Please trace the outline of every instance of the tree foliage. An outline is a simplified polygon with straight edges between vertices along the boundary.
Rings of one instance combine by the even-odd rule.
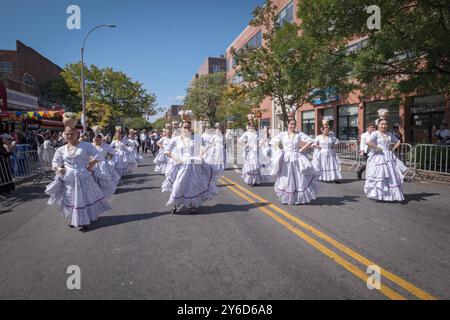
[[[62,77],[59,77],[50,81],[45,84],[42,92],[45,97],[49,101],[55,102],[63,106],[68,110],[72,112],[76,112],[81,110],[81,95],[78,95],[77,91],[74,91]]]
[[[212,127],[219,119],[219,107],[223,97],[226,87],[226,78],[224,73],[215,73],[208,75],[204,75],[193,81],[190,88],[187,89],[187,95],[184,102],[184,109],[192,110],[196,119],[200,119],[208,121]]]
[[[165,128],[165,123],[166,125],[167,121],[165,117],[162,117],[156,120],[152,123],[152,128],[157,130],[161,130]]]
[[[263,47],[248,47],[238,50],[232,49],[232,53],[235,57],[237,62],[236,70],[243,76],[246,86],[254,96],[261,100],[268,96],[272,97],[281,110],[284,123],[287,124],[288,112],[296,110],[307,102],[311,102],[313,98],[326,96],[327,89],[332,87],[335,94],[350,91],[354,84],[347,82],[348,66],[344,60],[330,57],[329,47],[313,38],[300,35],[301,29],[296,23],[285,23],[280,26],[277,22],[277,9],[271,0],[267,0],[265,6],[255,8],[254,17],[250,24],[262,28],[264,43]]]
[[[298,16],[303,20],[301,27],[305,35],[323,43],[328,43],[330,48],[335,48],[336,53],[341,53],[341,59],[346,60],[352,67],[351,76],[359,82],[365,92],[372,94],[382,92],[386,94],[405,93],[428,93],[438,91],[448,91],[450,87],[450,42],[448,38],[450,31],[450,7],[447,0],[419,0],[415,1],[405,0],[319,0],[315,1],[299,0]],[[381,10],[381,29],[370,30],[367,25],[367,21],[371,14],[366,11],[368,5],[377,5]],[[346,47],[349,41],[360,37],[368,37],[365,45],[358,50],[349,53]]]
[[[151,123],[147,121],[144,117],[131,117],[129,118],[125,118],[125,119],[124,123],[126,128],[138,130],[148,129],[152,127]]]
[[[229,83],[225,90],[220,104],[219,111],[218,115],[221,122],[232,121],[230,127],[233,128],[245,128],[247,121],[247,116],[254,108],[258,107],[258,103],[259,101],[252,97],[249,93],[245,88],[246,87],[230,84]]]
[[[156,98],[154,94],[148,93],[141,83],[131,80],[125,73],[108,68],[101,69],[92,64],[89,68],[85,66],[86,92],[87,102],[91,102],[93,105],[100,104],[109,106],[112,114],[111,120],[116,123],[124,116],[131,117],[140,117],[144,115],[152,115],[156,113]],[[68,64],[63,71],[62,76],[70,89],[77,94],[81,98],[81,64]]]

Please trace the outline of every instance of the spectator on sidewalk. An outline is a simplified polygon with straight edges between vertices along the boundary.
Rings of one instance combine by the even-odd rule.
[[[448,128],[448,127],[447,123],[443,122],[440,126],[440,130],[436,131],[433,135],[437,137],[437,143],[441,145],[450,145],[450,131]]]
[[[142,153],[148,154],[147,153],[148,149],[147,148],[147,144],[148,136],[146,131],[145,129],[141,132],[140,137],[140,145],[142,149]]]
[[[369,123],[367,127],[367,131],[361,135],[360,144],[360,155],[362,159],[363,163],[363,164],[357,173],[358,179],[361,180],[363,172],[366,170],[366,163],[368,158],[369,148],[366,142],[367,138],[371,135],[375,128],[375,126],[371,123]]]
[[[12,154],[10,147],[12,144],[12,136],[5,134],[0,136],[0,194],[7,194],[16,189],[15,188],[12,178],[10,165],[9,158]],[[11,141],[8,143],[7,141]]]

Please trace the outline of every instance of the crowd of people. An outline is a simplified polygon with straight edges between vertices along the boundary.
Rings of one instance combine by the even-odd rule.
[[[217,181],[225,169],[227,153],[224,127],[218,122],[213,129],[206,128],[202,134],[193,130],[188,113],[181,123],[167,124],[162,132],[135,131],[131,128],[127,133],[118,126],[114,135],[104,135],[97,129],[91,137],[80,135],[75,127],[76,119],[65,116],[64,144],[56,149],[50,163],[57,176],[46,188],[50,205],[58,205],[72,228],[79,227],[84,230],[105,211],[111,209],[109,200],[115,192],[119,181],[126,176],[132,174],[143,161],[142,154],[152,152],[155,172],[164,176],[160,191],[170,194],[166,205],[172,207],[170,214],[177,214],[185,206],[191,214],[195,214],[204,201],[218,194]],[[320,182],[339,183],[342,178],[340,160],[334,148],[339,142],[328,122],[323,120],[321,134],[314,139],[298,130],[296,120],[292,117],[288,122],[288,131],[280,133],[271,138],[266,130],[258,130],[253,117],[249,115],[249,121],[245,132],[237,141],[243,148],[242,180],[248,185],[256,186],[266,182],[273,182],[275,193],[281,203],[287,205],[297,205],[309,203],[316,199],[320,191]],[[397,136],[387,131],[388,125],[387,110],[381,109],[376,124],[369,124],[367,130],[361,137],[360,151],[367,164],[357,173],[359,180],[366,169],[366,178],[363,192],[367,198],[382,201],[404,201],[402,186],[407,167],[394,155],[401,142]],[[52,135],[44,134],[43,149],[54,147],[55,140]],[[12,152],[0,144],[2,157]],[[311,160],[306,154],[310,150],[314,152]]]

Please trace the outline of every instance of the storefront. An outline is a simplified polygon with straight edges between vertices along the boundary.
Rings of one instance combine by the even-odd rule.
[[[364,128],[368,128],[367,127],[369,123],[375,124],[375,121],[379,118],[378,111],[380,109],[387,109],[389,114],[388,130],[392,131],[394,127],[400,127],[400,118],[399,107],[400,103],[399,100],[384,100],[382,101],[378,101],[365,103],[364,114]]]
[[[38,111],[39,107],[38,100],[37,96],[33,96],[9,89],[6,89],[7,95],[7,111]]]
[[[411,115],[412,116],[411,123],[412,124],[411,129],[412,143],[417,144],[422,143],[427,144],[436,142],[432,132],[439,129],[440,124],[445,120],[445,97],[442,95],[429,95],[431,96],[415,97],[413,99],[413,105]]]

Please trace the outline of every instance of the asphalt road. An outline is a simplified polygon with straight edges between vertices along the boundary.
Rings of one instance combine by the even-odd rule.
[[[243,185],[238,173],[229,169],[221,180],[219,196],[204,204],[197,215],[189,215],[185,208],[180,215],[169,215],[170,208],[165,206],[169,195],[161,193],[162,176],[154,174],[151,158],[146,158],[146,163],[133,175],[123,180],[116,194],[111,201],[113,209],[100,218],[86,234],[69,228],[57,209],[46,205],[45,186],[25,185],[0,203],[0,299],[290,299],[450,299],[450,221],[449,212],[450,188],[446,185],[427,183],[405,183],[406,202],[400,203],[382,203],[366,199],[362,193],[363,181],[357,181],[353,174],[348,174],[342,184],[323,184],[319,198],[311,204],[299,206],[283,206],[277,201],[271,184],[252,188]],[[67,266],[78,265],[81,271],[81,290],[67,289]],[[368,265],[380,266],[381,289],[367,289]]]

